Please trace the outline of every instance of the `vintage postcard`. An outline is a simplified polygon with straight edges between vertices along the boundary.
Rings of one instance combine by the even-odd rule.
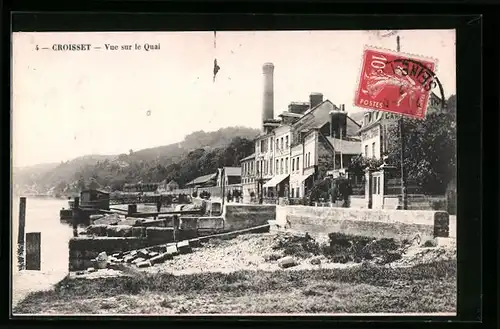
[[[456,194],[456,95],[455,30],[415,30],[369,31],[343,31],[67,32],[12,33],[12,315],[405,315],[455,315],[457,311]]]

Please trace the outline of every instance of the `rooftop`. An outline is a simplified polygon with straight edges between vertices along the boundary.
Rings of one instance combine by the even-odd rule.
[[[191,185],[202,184],[210,181],[211,180],[216,178],[217,174],[216,173],[210,174],[198,177],[191,181],[185,184],[187,185]]]
[[[241,176],[241,167],[224,167],[224,171],[226,176]]]
[[[334,138],[328,136],[327,139],[331,144],[334,148],[336,152],[349,155],[353,155],[360,154],[361,152],[361,142],[357,141],[352,141],[342,140]]]
[[[240,160],[240,162],[248,160],[255,158],[255,153],[252,154]]]

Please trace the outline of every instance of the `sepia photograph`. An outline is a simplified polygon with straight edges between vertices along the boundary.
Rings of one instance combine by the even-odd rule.
[[[12,32],[11,187],[11,309],[13,315],[251,315],[457,315],[457,289],[456,30],[350,30],[146,32]]]

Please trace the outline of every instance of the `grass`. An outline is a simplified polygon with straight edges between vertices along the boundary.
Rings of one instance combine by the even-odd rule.
[[[227,274],[219,273],[209,273],[175,276],[168,274],[142,274],[132,277],[105,278],[93,280],[67,278],[58,283],[53,291],[32,293],[17,305],[13,313],[32,314],[48,313],[77,314],[117,314],[121,313],[144,314],[223,313],[319,313],[436,312],[456,312],[456,261],[442,261],[408,268],[391,268],[365,264],[354,268],[267,272],[241,271]]]

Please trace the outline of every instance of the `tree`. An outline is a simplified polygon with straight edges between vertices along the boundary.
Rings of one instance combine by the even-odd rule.
[[[404,118],[405,138],[404,161],[404,167],[406,171],[407,179],[413,181],[419,185],[425,194],[444,194],[448,183],[455,177],[456,169],[456,140],[455,97],[451,95],[444,110],[428,114],[424,120]],[[389,147],[388,162],[399,167],[401,162],[401,151],[398,125],[389,128]]]
[[[367,158],[361,155],[358,155],[352,158],[351,157],[351,161],[348,166],[349,171],[355,174],[362,174],[367,167],[371,169],[376,169],[382,165],[383,163],[383,159]]]
[[[83,177],[83,176],[80,176],[79,180],[78,178],[77,187],[79,191],[82,191],[86,189],[86,187],[85,181]]]

